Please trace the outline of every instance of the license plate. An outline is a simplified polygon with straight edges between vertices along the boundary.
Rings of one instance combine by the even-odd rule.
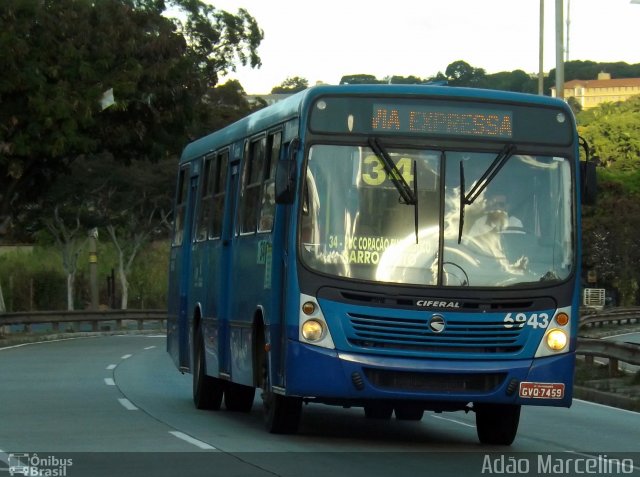
[[[522,398],[545,399],[561,399],[564,397],[565,385],[564,383],[547,383],[525,382],[520,382],[519,395]]]

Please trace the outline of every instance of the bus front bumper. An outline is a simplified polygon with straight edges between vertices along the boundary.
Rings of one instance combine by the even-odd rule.
[[[373,400],[413,400],[438,403],[497,403],[570,407],[571,401],[575,356],[572,352],[550,357],[522,360],[502,360],[420,359],[349,353],[317,347],[290,340],[287,355],[286,394],[346,405],[355,402]]]

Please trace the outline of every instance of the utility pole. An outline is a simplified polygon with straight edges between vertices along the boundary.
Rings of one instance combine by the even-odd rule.
[[[556,22],[556,97],[564,100],[564,70],[563,51],[564,47],[563,22],[563,0],[556,0],[555,8]]]
[[[539,61],[538,84],[538,94],[543,96],[544,92],[544,0],[540,0],[540,15],[539,38]]]
[[[565,58],[565,62],[569,62],[569,58],[570,36],[570,8],[571,0],[567,0],[566,26],[566,41]]]
[[[89,265],[90,277],[89,275],[90,283],[91,305],[91,310],[97,311],[99,307],[98,285],[97,276],[97,249],[96,242],[98,238],[98,228],[94,228],[89,231],[88,237],[89,239]]]

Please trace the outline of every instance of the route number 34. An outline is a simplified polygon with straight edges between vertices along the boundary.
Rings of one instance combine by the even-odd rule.
[[[362,173],[362,178],[365,184],[372,186],[378,186],[384,183],[388,179],[383,163],[374,155],[369,155],[364,160],[364,169]],[[412,184],[414,179],[412,168],[412,162],[410,158],[404,157],[406,158],[401,158],[395,163],[398,170],[408,184]]]
[[[504,327],[508,329],[514,328],[523,328],[525,325],[530,326],[536,329],[538,328],[545,329],[549,326],[550,318],[547,313],[534,313],[530,315],[523,313],[518,313],[514,314],[510,312],[504,317]]]

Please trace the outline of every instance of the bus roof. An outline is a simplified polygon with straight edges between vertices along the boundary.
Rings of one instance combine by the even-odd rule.
[[[320,85],[309,88],[251,114],[221,129],[188,144],[183,151],[180,162],[186,162],[269,128],[300,115],[302,105],[311,103],[317,97],[327,95],[364,95],[377,96],[381,95],[424,96],[435,98],[449,97],[462,100],[491,101],[510,103],[529,104],[533,106],[559,107],[569,112],[571,111],[567,104],[559,99],[540,95],[493,90],[432,85],[365,84],[367,85]]]

